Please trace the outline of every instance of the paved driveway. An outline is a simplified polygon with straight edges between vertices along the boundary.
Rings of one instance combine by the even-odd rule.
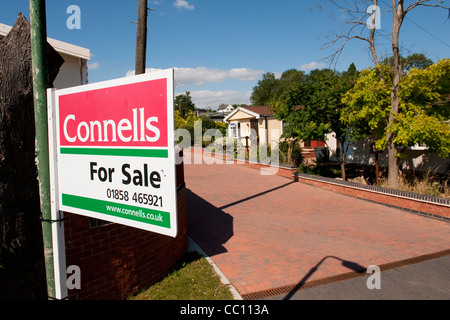
[[[274,288],[297,288],[304,283],[311,283],[345,274],[364,271],[370,265],[382,265],[444,251],[450,249],[450,224],[381,205],[324,190],[275,175],[262,175],[259,170],[236,164],[207,164],[214,160],[207,156],[196,155],[196,160],[188,150],[185,154],[191,164],[185,164],[185,178],[187,190],[189,235],[211,258],[243,297],[255,297],[255,293],[267,291],[275,293]]]

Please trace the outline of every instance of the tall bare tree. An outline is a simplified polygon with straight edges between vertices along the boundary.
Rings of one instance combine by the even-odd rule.
[[[328,0],[324,1],[319,1],[319,7],[324,7],[324,3],[327,5],[336,5],[346,12],[350,18],[343,22],[347,29],[342,33],[337,35],[328,44],[328,46],[338,47],[329,57],[330,62],[335,63],[350,40],[356,39],[364,41],[368,43],[375,65],[376,66],[380,64],[377,53],[375,37],[377,28],[377,14],[379,14],[379,2],[383,2],[384,5],[389,5],[385,2],[376,0],[369,1],[365,0],[354,0],[352,4],[347,1],[342,5],[338,4],[343,1],[333,0]],[[399,87],[403,74],[400,50],[399,46],[400,40],[400,30],[407,14],[414,9],[420,7],[427,7],[442,8],[450,11],[450,8],[444,5],[445,0],[423,0],[405,1],[410,3],[406,5],[404,0],[392,0],[391,7],[393,18],[391,41],[393,60],[394,78],[391,93],[391,110],[389,120],[389,127],[395,121],[395,117],[399,110]],[[399,167],[396,148],[394,141],[395,135],[387,130],[386,138],[388,142],[387,146],[388,152],[388,163],[389,167],[388,176],[388,182],[391,187],[397,187]],[[383,75],[380,67],[381,78],[383,79]]]

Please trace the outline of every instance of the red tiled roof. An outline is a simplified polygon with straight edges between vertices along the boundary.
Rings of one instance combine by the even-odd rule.
[[[272,106],[244,106],[243,108],[247,110],[251,111],[260,115],[273,115],[274,113],[272,110]]]
[[[243,108],[258,114],[261,115],[266,115],[270,116],[274,114],[275,112],[271,109],[274,107],[270,106],[244,106]],[[306,107],[302,106],[297,106],[295,110],[303,109]]]

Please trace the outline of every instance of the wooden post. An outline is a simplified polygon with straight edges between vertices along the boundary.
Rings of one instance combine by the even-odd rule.
[[[137,33],[136,46],[135,74],[141,74],[145,73],[146,60],[147,30],[147,0],[139,0],[138,13]]]
[[[379,154],[383,152],[384,151],[376,150],[375,147],[375,143],[372,143],[370,146],[370,154],[374,154],[375,155],[375,159],[376,175],[376,185],[380,185],[379,178]]]
[[[380,186],[379,177],[379,167],[378,154],[380,153],[375,153],[375,157],[376,173],[376,185]]]
[[[249,146],[248,142],[249,138],[248,136],[245,136],[246,146],[245,144],[245,149],[246,155],[245,155],[247,159],[248,159],[250,155],[249,152]]]

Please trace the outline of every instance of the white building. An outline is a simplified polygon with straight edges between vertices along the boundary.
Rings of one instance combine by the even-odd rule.
[[[48,42],[62,57],[65,61],[61,67],[57,77],[54,82],[54,87],[58,89],[65,88],[88,83],[88,72],[87,61],[90,60],[90,50],[88,49],[54,39],[48,38]],[[0,23],[0,39],[4,38],[13,27]]]

